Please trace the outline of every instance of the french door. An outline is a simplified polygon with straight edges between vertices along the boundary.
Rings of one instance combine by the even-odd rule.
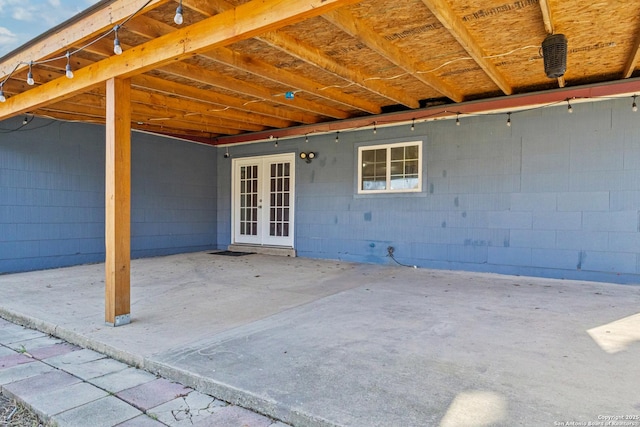
[[[293,247],[294,202],[295,154],[294,153],[270,156],[234,159],[232,164],[233,170],[232,185],[233,197],[233,228],[232,233],[235,243],[253,244],[257,245]]]

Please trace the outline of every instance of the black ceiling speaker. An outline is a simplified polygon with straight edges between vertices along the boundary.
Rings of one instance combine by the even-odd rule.
[[[547,77],[552,78],[558,78],[563,76],[566,70],[567,52],[567,38],[562,34],[553,34],[546,37],[542,44],[542,53],[544,61],[544,67]]]

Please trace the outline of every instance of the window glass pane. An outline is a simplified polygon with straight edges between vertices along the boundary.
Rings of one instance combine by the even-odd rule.
[[[375,162],[386,162],[387,154],[387,149],[379,149],[375,150]]]
[[[417,174],[418,172],[418,161],[416,160],[412,160],[410,161],[406,161],[404,165],[404,173],[407,174]]]
[[[413,146],[409,146],[405,147],[405,159],[418,159],[418,154],[419,150],[417,145],[411,145]]]
[[[363,179],[362,188],[364,190],[382,190],[386,189],[386,177],[382,177],[384,178],[377,178],[379,179],[374,178],[366,180]]]
[[[363,150],[362,153],[362,161],[365,163],[371,163],[375,161],[375,150]]]
[[[391,163],[391,168],[390,173],[393,175],[403,174],[404,172],[404,162],[400,161],[394,161],[392,162]]]
[[[404,158],[404,147],[398,147],[394,148],[391,148],[391,160],[403,160]]]

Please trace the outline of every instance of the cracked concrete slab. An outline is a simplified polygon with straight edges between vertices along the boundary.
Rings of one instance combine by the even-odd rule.
[[[199,422],[219,410],[228,404],[208,395],[195,391],[191,391],[188,395],[177,398],[150,409],[147,413],[156,418],[161,422],[169,426],[190,426]]]
[[[0,277],[0,312],[81,343],[160,374],[203,392],[292,424],[304,426],[417,426],[465,423],[465,413],[475,411],[485,425],[549,425],[558,420],[593,421],[605,413],[638,413],[640,402],[636,389],[640,379],[638,328],[640,287],[584,282],[419,269],[254,255],[240,259],[199,253],[132,261],[132,323],[117,329],[103,325],[103,264]],[[55,301],[75,301],[71,308]],[[22,289],[31,297],[25,301]]]

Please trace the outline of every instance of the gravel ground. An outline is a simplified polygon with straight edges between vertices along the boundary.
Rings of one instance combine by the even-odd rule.
[[[39,427],[43,426],[38,417],[32,412],[23,406],[19,404],[14,400],[8,398],[0,394],[0,427]]]

